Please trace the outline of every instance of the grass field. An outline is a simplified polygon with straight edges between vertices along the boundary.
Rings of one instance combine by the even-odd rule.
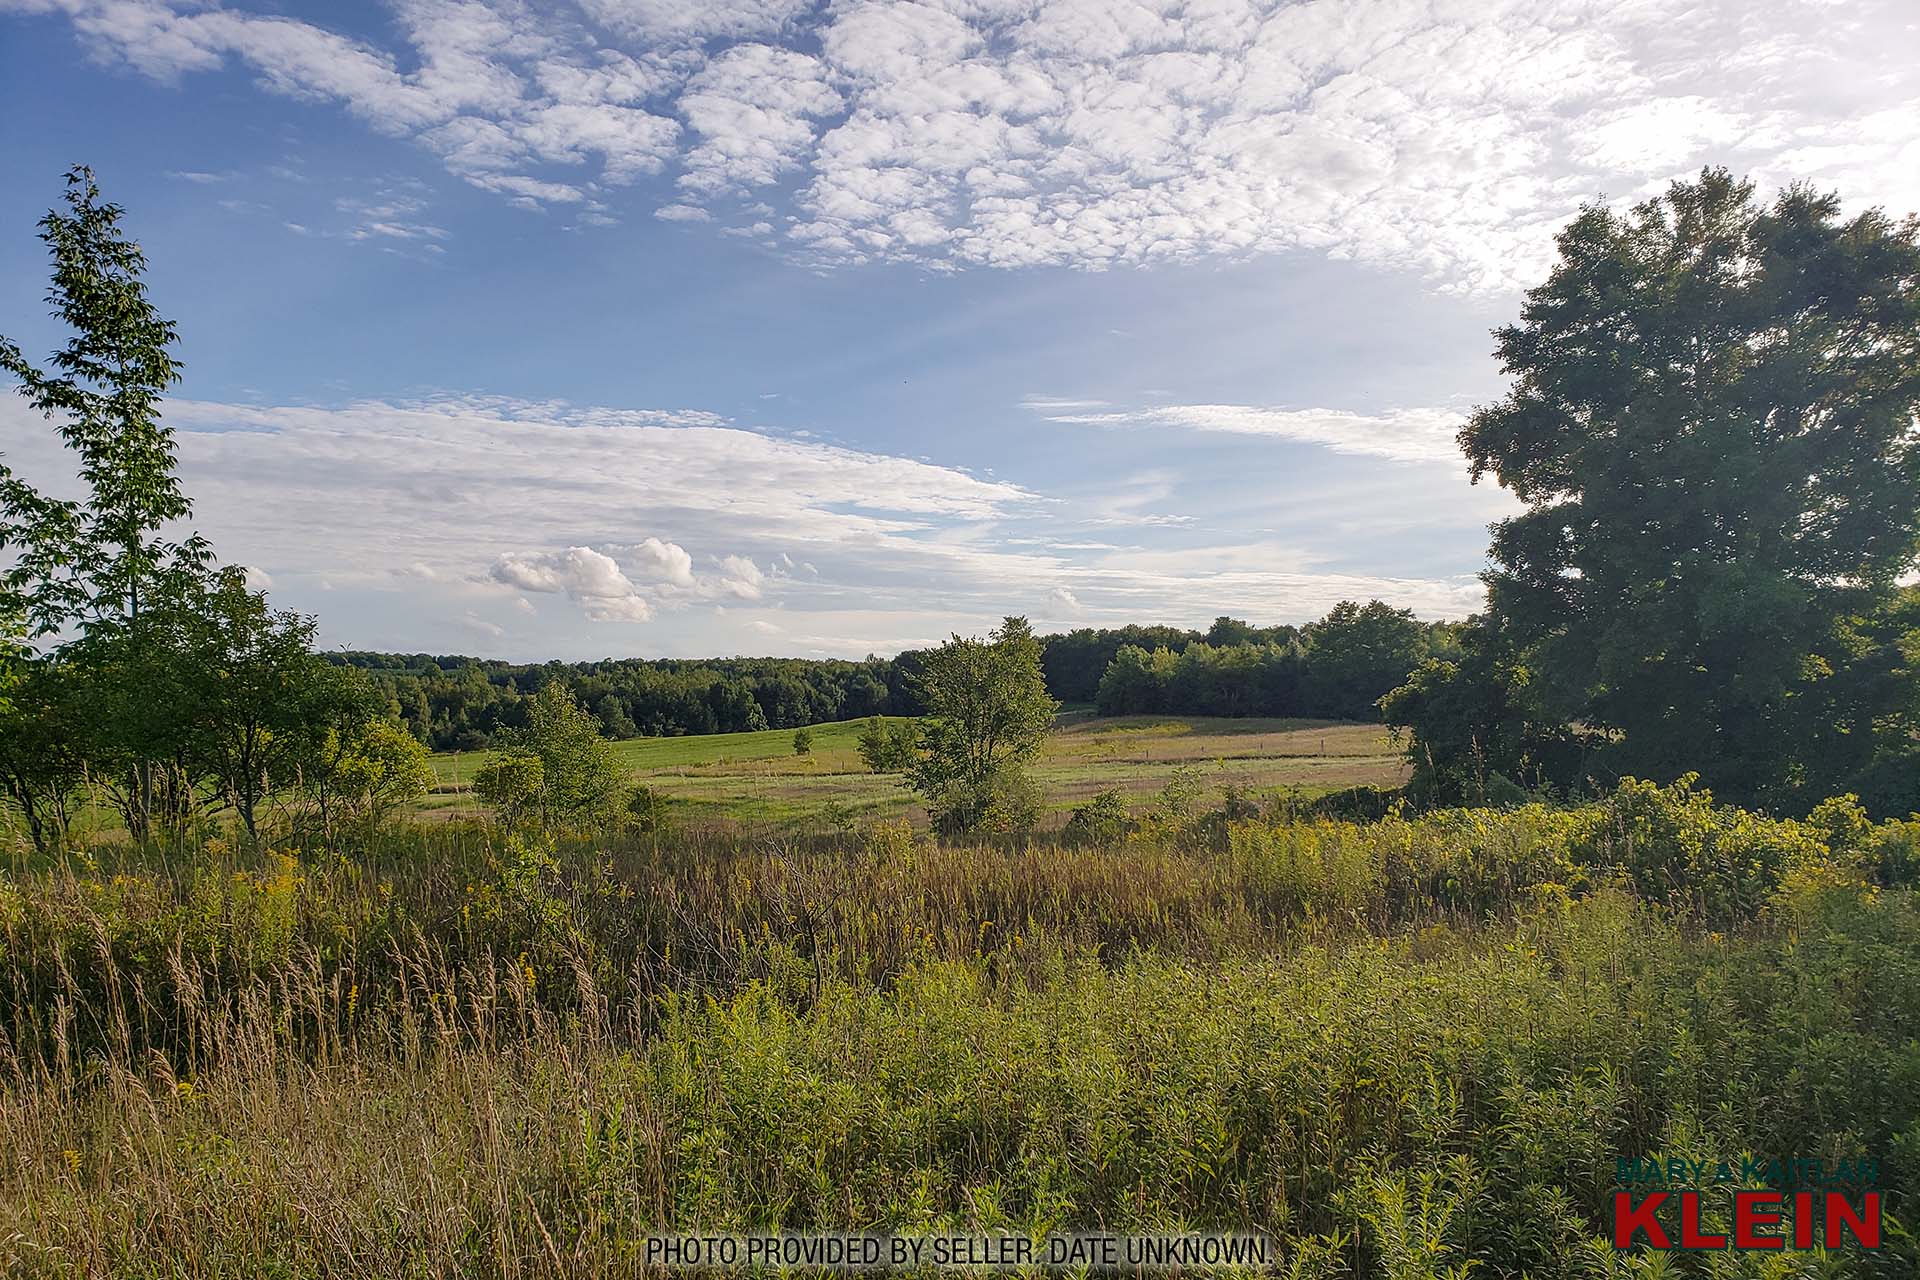
[[[1687,788],[1631,784],[1581,805],[1440,811],[1361,824],[1287,813],[1149,828],[1106,846],[940,844],[890,823],[817,840],[510,834],[489,823],[395,824],[334,848],[103,848],[0,877],[0,1275],[73,1277],[624,1277],[642,1275],[649,1234],[867,1230],[911,1236],[1213,1230],[1263,1234],[1290,1280],[1902,1280],[1920,1275],[1907,1209],[1920,1187],[1920,821],[1874,825],[1845,802],[1802,824],[1726,808]],[[1608,1242],[1620,1158],[1740,1163],[1745,1157],[1877,1160],[1889,1231],[1879,1249],[1621,1255]],[[1137,723],[1062,734],[1055,768],[1149,769],[1239,746],[1276,769],[1304,731],[1144,733]],[[1722,1187],[1703,1211],[1706,1231],[1729,1230]]]
[[[1197,767],[1214,786],[1231,782],[1258,791],[1297,789],[1304,796],[1361,784],[1395,786],[1404,779],[1404,763],[1380,726],[1313,720],[1149,716],[1096,718],[1068,711],[1045,746],[1035,770],[1054,822],[1101,790],[1111,788],[1146,796],[1164,787],[1180,767]],[[626,740],[614,748],[634,779],[682,802],[684,820],[783,829],[840,824],[857,818],[924,818],[899,776],[869,774],[856,749],[864,719],[812,726],[813,747],[806,757],[793,754],[793,730]],[[444,753],[433,758],[438,784],[421,805],[421,813],[442,818],[473,816],[482,809],[469,790],[470,779],[486,760],[485,753]]]

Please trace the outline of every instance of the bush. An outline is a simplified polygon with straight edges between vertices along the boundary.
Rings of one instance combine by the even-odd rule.
[[[1329,792],[1304,803],[1301,810],[1308,815],[1358,822],[1373,822],[1386,818],[1403,799],[1401,790],[1361,785]]]
[[[792,751],[797,756],[803,756],[810,755],[813,746],[814,736],[811,730],[803,727],[794,732],[792,740]]]
[[[502,735],[507,745],[475,778],[475,790],[495,808],[501,820],[510,826],[529,816],[549,825],[594,828],[614,817],[622,790],[623,773],[610,743],[601,735],[598,720],[584,709],[564,686],[555,681],[544,687],[532,701],[526,728]]]
[[[543,763],[539,756],[525,749],[508,749],[497,753],[482,766],[473,779],[473,791],[485,802],[494,808],[497,818],[503,825],[514,826],[536,812],[545,784]]]
[[[913,763],[918,739],[918,729],[911,720],[897,722],[889,726],[879,715],[870,718],[858,741],[858,751],[869,770],[875,773],[901,772]]]
[[[661,833],[669,828],[671,798],[657,789],[638,785],[628,796],[626,807],[626,823],[628,830],[638,834],[649,835]]]
[[[1119,790],[1109,789],[1098,793],[1090,803],[1073,811],[1062,833],[1062,842],[1072,847],[1085,846],[1112,847],[1124,841],[1132,824],[1124,795]]]
[[[928,810],[935,832],[950,839],[967,835],[1015,835],[1027,833],[1038,823],[1043,797],[1038,785],[1024,769],[1007,765],[991,775],[983,786],[974,786],[961,779],[950,780],[928,800]]]
[[[1176,767],[1139,822],[1141,835],[1150,842],[1179,847],[1205,843],[1211,828],[1218,828],[1218,814],[1210,815],[1206,809],[1206,785],[1201,771],[1197,766],[1184,765]]]

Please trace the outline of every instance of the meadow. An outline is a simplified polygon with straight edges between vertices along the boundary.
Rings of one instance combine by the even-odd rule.
[[[1164,715],[1097,717],[1085,709],[1062,712],[1032,770],[1047,800],[1043,826],[1060,826],[1068,812],[1104,789],[1117,789],[1139,803],[1165,787],[1179,769],[1198,770],[1211,784],[1310,797],[1353,786],[1397,787],[1406,777],[1406,760],[1380,725],[1309,719],[1244,719]],[[924,825],[925,814],[897,775],[871,773],[858,754],[857,741],[867,720],[812,725],[810,753],[795,755],[792,730],[629,739],[613,744],[613,752],[630,779],[673,799],[682,825],[725,826],[742,835],[830,832],[864,820],[901,819]],[[416,807],[417,813],[439,819],[477,817],[484,811],[469,789],[472,778],[488,757],[485,752],[434,754],[436,786]]]
[[[1497,340],[1513,394],[1472,414],[1457,438],[1474,479],[1495,478],[1528,505],[1492,528],[1485,612],[1460,625],[1348,600],[1305,627],[1126,628],[1043,638],[1016,615],[989,634],[866,663],[608,661],[571,670],[414,655],[322,655],[318,619],[273,605],[254,576],[194,534],[163,408],[182,372],[117,207],[80,166],[40,230],[54,263],[48,300],[73,337],[44,370],[0,339],[0,363],[71,454],[84,500],[0,475],[0,783],[11,819],[0,867],[0,1273],[25,1276],[626,1276],[642,1271],[648,1235],[755,1231],[1259,1233],[1290,1280],[1768,1280],[1920,1276],[1910,1203],[1920,1188],[1920,608],[1914,492],[1920,227],[1793,186],[1764,208],[1724,169],[1627,210],[1589,205],[1558,239],[1562,261]],[[1670,1253],[1611,1240],[1623,1172],[1681,1166],[1712,1186],[1693,1232],[1727,1232],[1732,1191],[1806,1160],[1856,1170],[1885,1200],[1874,1243]],[[497,560],[493,577],[633,619],[654,609],[610,553],[578,547]],[[857,707],[923,715],[895,753],[920,798],[857,760],[862,721],[730,736],[633,738],[635,732],[799,722]],[[1117,711],[1377,713],[1405,737],[1354,722],[1055,714],[1066,696]],[[583,597],[569,567],[585,555],[628,594]]]
[[[15,1275],[632,1275],[648,1232],[804,1228],[906,1231],[1251,1229],[1272,1234],[1290,1276],[1912,1276],[1920,1255],[1900,1219],[1920,1169],[1920,823],[1874,823],[1845,803],[1792,822],[1721,806],[1690,788],[1630,784],[1586,805],[1449,810],[1364,824],[1222,808],[1223,792],[1153,796],[1125,838],[1104,846],[939,844],[888,818],[800,842],[739,839],[721,830],[550,838],[456,820],[395,825],[341,846],[254,850],[214,837],[183,858],[116,843],[39,862],[21,855],[0,889],[0,1264]],[[1648,1154],[1734,1160],[1744,1153],[1878,1157],[1891,1199],[1887,1244],[1874,1253],[1616,1254],[1604,1241],[1616,1159]]]

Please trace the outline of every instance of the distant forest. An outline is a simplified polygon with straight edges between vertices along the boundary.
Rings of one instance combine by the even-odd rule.
[[[349,651],[330,656],[371,676],[409,731],[434,750],[485,749],[499,731],[522,726],[532,697],[549,682],[560,681],[596,716],[608,737],[622,738],[778,729],[877,715],[915,715],[921,711],[914,679],[923,659],[920,650],[856,661],[784,658],[632,659],[524,664],[459,656],[407,655]],[[1066,704],[1095,704],[1105,714],[1158,713],[1377,719],[1376,700],[1402,683],[1426,658],[1452,655],[1460,623],[1427,623],[1378,602],[1341,604],[1317,623],[1262,628],[1223,616],[1204,632],[1163,626],[1084,629],[1043,637],[1043,667],[1050,695]]]

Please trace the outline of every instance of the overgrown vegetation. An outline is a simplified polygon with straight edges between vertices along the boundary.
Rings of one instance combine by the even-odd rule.
[[[1303,1276],[1438,1275],[1413,1263],[1537,1277],[1657,1274],[1600,1246],[1617,1156],[1877,1153],[1896,1219],[1920,1167],[1920,924],[1911,887],[1920,862],[1920,823],[1873,823],[1844,801],[1803,822],[1760,819],[1690,789],[1631,784],[1592,806],[1456,810],[1371,824],[1226,815],[1222,796],[1175,794],[1134,835],[1073,849],[936,846],[895,825],[804,853],[691,842],[542,840],[475,826],[393,833],[345,854],[205,848],[189,861],[122,851],[15,872],[1,892],[0,1249],[16,1268],[204,1274],[226,1259],[303,1274],[618,1273],[650,1230],[873,1227],[913,1231],[1198,1226],[1270,1230]],[[1720,1259],[1712,1275],[1908,1275],[1920,1256],[1899,1229],[1880,1254]]]

